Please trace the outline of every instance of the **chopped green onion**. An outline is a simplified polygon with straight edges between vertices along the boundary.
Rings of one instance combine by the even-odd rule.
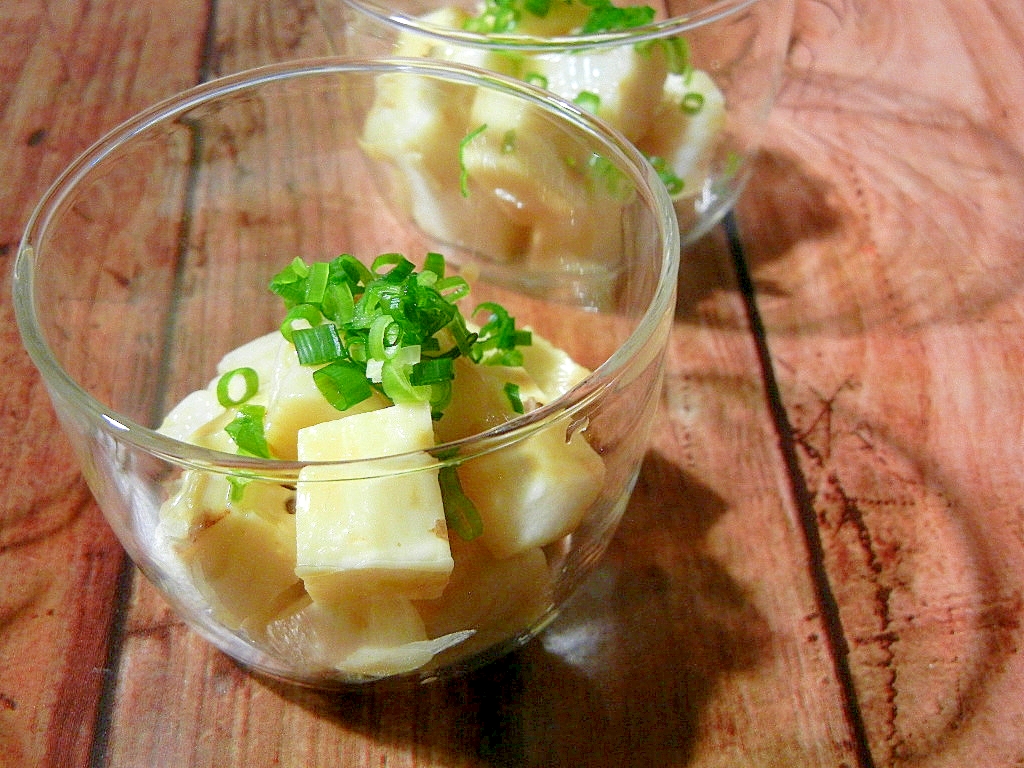
[[[329,265],[324,262],[319,262],[311,265],[309,273],[306,278],[305,296],[305,300],[307,304],[317,305],[322,303],[328,283],[329,269]]]
[[[517,137],[516,133],[514,129],[510,129],[502,136],[501,151],[502,154],[509,154],[515,151],[516,147]]]
[[[301,365],[318,365],[336,360],[344,356],[344,349],[336,325],[332,323],[327,323],[309,328],[298,328],[292,330],[292,340]]]
[[[468,295],[470,289],[467,281],[461,276],[453,276],[451,277],[442,279],[437,282],[434,287],[437,292],[450,302],[454,302]]]
[[[678,75],[684,75],[688,82],[692,72],[692,67],[690,53],[689,41],[685,37],[676,36],[664,40],[665,49],[668,59],[668,63],[669,71]]]
[[[543,89],[547,89],[549,82],[547,77],[539,73],[532,72],[526,74],[524,78],[525,82]]]
[[[411,364],[399,364],[394,361],[385,361],[381,373],[381,386],[387,396],[395,403],[414,403],[429,402],[432,393],[430,385],[415,385],[410,378]]]
[[[293,344],[301,364],[321,367],[312,374],[319,389],[334,407],[342,411],[370,396],[375,388],[394,402],[429,402],[433,419],[440,418],[451,397],[455,358],[462,356],[491,365],[521,365],[522,353],[516,348],[530,344],[530,332],[515,328],[515,321],[499,304],[482,303],[475,312],[488,312],[488,319],[480,333],[471,333],[456,303],[470,293],[469,283],[460,275],[447,275],[443,255],[429,252],[419,273],[412,262],[397,252],[377,255],[369,268],[347,253],[326,264],[308,265],[297,259],[272,280],[289,309],[281,331]],[[311,327],[298,326],[301,319]]]
[[[635,190],[632,184],[624,172],[612,162],[603,156],[595,153],[588,158],[587,167],[594,179],[600,182],[606,192],[617,199],[627,200]]]
[[[330,282],[327,286],[321,308],[325,316],[337,324],[344,324],[350,320],[354,312],[354,299],[351,286],[346,282]]]
[[[226,477],[230,487],[230,494],[229,498],[231,503],[238,503],[242,501],[245,489],[254,478],[245,474],[233,474]]]
[[[654,169],[667,190],[672,195],[676,195],[682,192],[685,186],[685,182],[676,174],[674,169],[662,158],[657,156],[650,156],[648,159]]]
[[[524,0],[524,10],[540,18],[546,17],[550,9],[551,0]]]
[[[525,410],[520,394],[520,387],[513,382],[506,382],[503,388],[505,394],[509,401],[513,411],[518,414],[523,414]]]
[[[365,285],[373,280],[373,275],[369,269],[361,262],[353,256],[349,254],[343,254],[331,262],[332,272],[336,272],[343,275],[351,284],[357,285],[361,283]]]
[[[580,30],[581,34],[591,34],[618,31],[644,25],[653,21],[655,17],[655,10],[649,6],[637,6],[617,7],[609,0],[580,0],[592,10]]]
[[[424,273],[430,272],[435,275],[438,280],[445,278],[445,260],[442,254],[434,252],[430,252],[426,255],[422,271]]]
[[[469,176],[468,171],[465,161],[465,149],[470,142],[486,130],[487,124],[482,124],[471,131],[460,141],[459,148],[460,182],[460,190],[463,197],[469,197],[469,192],[468,184]]]
[[[269,448],[264,435],[264,419],[266,411],[265,407],[258,405],[250,404],[241,406],[235,418],[225,426],[225,430],[235,443],[240,454],[261,458],[270,458]]]
[[[252,398],[258,390],[259,382],[257,371],[250,367],[241,367],[224,373],[218,381],[216,389],[217,399],[221,406],[228,408],[242,404]],[[239,378],[244,382],[244,388],[240,396],[236,397],[231,393],[233,382]]]
[[[438,476],[446,522],[449,528],[464,540],[469,541],[475,539],[483,533],[483,523],[478,510],[473,503],[464,493],[455,467],[445,466],[440,469]]]
[[[385,253],[376,257],[371,266],[371,270],[374,275],[387,278],[388,282],[399,282],[414,272],[415,265],[399,253]]]
[[[582,109],[593,114],[597,114],[600,107],[600,99],[599,95],[590,91],[582,91],[574,98],[574,103]]]
[[[697,114],[702,110],[704,103],[704,94],[697,92],[687,92],[683,98],[680,106],[682,111],[689,115],[693,115]]]
[[[356,363],[338,360],[312,372],[314,383],[331,405],[338,411],[344,411],[372,396],[372,389],[366,377],[364,368]]]
[[[321,312],[318,308],[310,304],[303,303],[293,306],[288,312],[280,327],[280,331],[285,338],[289,341],[293,340],[294,324],[296,320],[304,320],[311,326],[315,326],[320,322],[322,317]]]
[[[413,385],[430,385],[451,380],[454,376],[453,362],[451,357],[423,359],[412,366],[409,379]]]

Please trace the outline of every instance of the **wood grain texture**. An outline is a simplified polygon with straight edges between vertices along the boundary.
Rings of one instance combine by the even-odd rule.
[[[1021,269],[1024,247],[1024,8],[1016,3],[927,1],[802,2],[767,153],[738,211],[738,242],[718,230],[685,254],[669,369],[657,429],[632,502],[601,569],[550,629],[525,649],[463,679],[410,690],[378,689],[331,695],[290,688],[246,673],[190,631],[130,566],[91,499],[14,327],[9,266],[32,205],[68,160],[127,115],[196,82],[260,64],[327,52],[311,0],[294,3],[65,3],[59,8],[18,0],[0,6],[0,127],[10,139],[0,152],[0,548],[0,765],[7,766],[721,766],[1006,766],[1024,765],[1024,663],[1019,651],[1024,565],[1022,510]],[[738,282],[730,246],[744,251]]]
[[[1020,659],[1021,492],[1020,275],[1024,250],[1024,162],[1022,40],[1024,15],[1019,4],[984,3],[973,7],[940,3],[818,4],[800,16],[791,55],[792,70],[776,114],[770,152],[741,209],[743,240],[789,429],[823,542],[829,579],[839,604],[857,692],[876,765],[1019,765],[1024,758],[1019,718],[1022,671]]]
[[[19,341],[10,304],[11,265],[20,233],[34,204],[63,167],[92,141],[134,112],[192,82],[201,51],[205,9],[194,6],[165,19],[159,8],[112,2],[52,5],[20,1],[0,8],[0,35],[4,48],[0,86],[0,128],[7,138],[0,162],[0,360],[0,573],[0,763],[6,766],[88,764],[99,697],[108,675],[106,664],[118,577],[123,567],[123,552],[94,504],[48,404],[46,394]]]

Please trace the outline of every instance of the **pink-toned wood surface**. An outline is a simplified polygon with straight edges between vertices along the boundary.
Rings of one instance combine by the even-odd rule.
[[[1020,654],[1024,555],[1023,387],[1024,153],[1024,7],[1018,3],[926,1],[799,3],[786,74],[764,157],[732,220],[686,253],[661,417],[632,502],[601,568],[559,620],[527,648],[459,681],[412,690],[325,694],[293,689],[247,674],[188,630],[126,559],[86,488],[13,324],[10,266],[31,207],[65,164],[102,133],[141,108],[204,79],[266,62],[328,52],[311,0],[246,3],[9,0],[0,14],[0,423],[0,765],[5,766],[846,766],[1024,766],[1024,655]]]

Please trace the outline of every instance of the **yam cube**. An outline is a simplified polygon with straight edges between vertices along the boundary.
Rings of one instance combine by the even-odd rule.
[[[459,647],[460,652],[482,649],[534,626],[552,606],[552,582],[545,555],[539,548],[531,548],[505,559],[495,559],[479,541],[465,541],[453,538],[452,549],[455,566],[449,583],[440,599],[416,602],[430,636],[440,636],[468,629],[475,629],[475,634]]]
[[[274,517],[243,509],[230,509],[214,522],[198,530],[189,544],[181,549],[182,561],[189,567],[200,590],[210,599],[217,614],[228,627],[236,628],[266,612],[279,596],[296,586],[300,582],[295,573],[295,531],[294,516],[284,513],[282,501],[282,513]],[[281,489],[282,499],[291,494]]]
[[[568,100],[575,100],[585,91],[599,97],[596,114],[624,134],[629,140],[634,141],[645,133],[661,100],[668,69],[667,58],[660,46],[652,46],[641,52],[635,46],[627,44],[582,55],[567,53],[538,54],[524,69],[524,74],[537,73],[546,79],[548,89]]]
[[[718,140],[725,126],[726,116],[724,96],[708,74],[700,70],[694,70],[688,78],[682,75],[670,74],[666,81],[663,97],[649,130],[637,143],[647,155],[662,158],[683,182],[683,188],[675,197],[692,196],[701,193],[708,175]],[[700,107],[694,113],[683,109],[684,100],[692,93],[700,100]]]
[[[300,472],[296,500],[297,554],[296,570],[314,601],[329,604],[346,604],[353,595],[398,595],[408,597],[435,597],[442,591],[453,566],[449,545],[435,459],[423,451],[435,444],[429,404],[396,405],[327,422],[298,431],[298,459],[317,462],[343,461],[347,464],[304,467]],[[387,471],[385,476],[365,477],[374,469]],[[391,457],[368,463],[361,460],[375,457]]]
[[[543,547],[572,532],[601,491],[605,469],[602,460],[578,430],[567,443],[563,426],[557,425],[544,429],[520,442],[493,453],[478,457],[459,466],[458,473],[465,494],[475,503],[484,527],[479,540],[498,558],[510,557],[533,547]]]

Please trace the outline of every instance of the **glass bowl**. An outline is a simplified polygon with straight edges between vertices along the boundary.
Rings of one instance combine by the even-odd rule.
[[[444,62],[328,59],[274,66],[216,80],[157,105],[119,127],[78,158],[43,197],[28,224],[14,264],[14,301],[19,328],[100,507],[131,558],[191,627],[248,669],[317,688],[354,685],[385,679],[424,681],[463,672],[523,644],[543,628],[598,561],[623,512],[645,453],[659,391],[675,296],[679,241],[670,199],[651,168],[625,139],[549,94],[518,81]],[[396,252],[415,264],[417,285],[471,288],[459,302],[479,342],[501,308],[516,321],[519,357],[460,359],[449,402],[385,399],[365,363],[374,409],[329,403],[313,372],[325,366],[297,359],[295,336],[320,321],[288,321],[290,343],[282,330],[286,304],[267,285],[287,270],[327,275],[316,262],[361,263],[382,280],[401,262]],[[423,96],[512,121],[493,132],[439,125],[426,154],[392,112]],[[530,202],[527,210],[493,193],[494,168]],[[450,230],[428,232],[416,222],[423,209]],[[240,435],[256,423],[266,451]],[[444,386],[410,379],[414,392]],[[429,175],[435,165],[457,173]]]
[[[457,61],[534,82],[594,113],[632,140],[657,168],[674,201],[684,246],[706,233],[735,202],[748,179],[780,81],[793,18],[793,0],[675,0],[651,5],[593,0],[481,0],[401,0],[385,3],[372,0],[318,0],[319,14],[335,51],[352,55],[422,56]]]

